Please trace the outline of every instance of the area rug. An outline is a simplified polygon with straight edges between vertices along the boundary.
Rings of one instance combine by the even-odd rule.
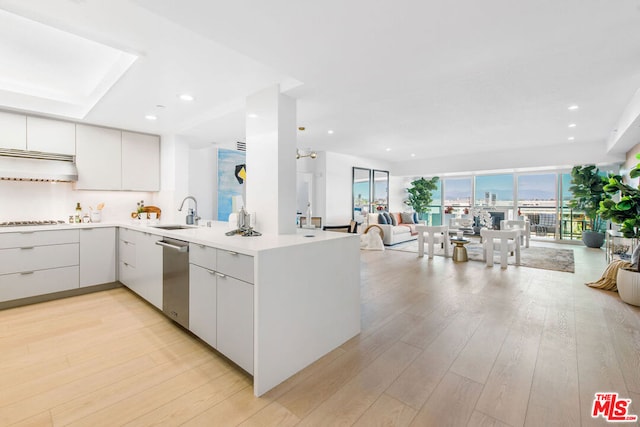
[[[574,255],[572,249],[561,249],[531,246],[530,248],[521,248],[521,266],[558,271],[574,273],[575,271]],[[482,262],[482,245],[477,242],[472,242],[466,245],[469,260]],[[395,245],[384,247],[388,250],[393,250],[418,253],[418,245],[417,240],[413,240]],[[437,245],[435,245],[434,255],[439,256],[444,256],[444,251]],[[500,264],[500,251],[494,251],[494,264]],[[508,264],[515,265],[515,256],[508,256]],[[427,248],[425,245],[425,257],[427,257]],[[449,253],[451,257],[452,248]]]

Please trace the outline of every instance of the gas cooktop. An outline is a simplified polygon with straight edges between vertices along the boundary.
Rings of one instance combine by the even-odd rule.
[[[31,220],[29,221],[16,221],[0,222],[0,227],[29,226],[52,225],[64,224],[66,222],[59,220]]]

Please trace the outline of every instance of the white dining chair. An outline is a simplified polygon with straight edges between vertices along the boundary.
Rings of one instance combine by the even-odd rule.
[[[526,247],[524,248],[529,248],[530,238],[530,222],[527,220],[500,220],[500,230],[520,230],[521,234],[520,239],[520,243]]]
[[[483,238],[483,261],[486,261],[487,266],[493,266],[494,254],[494,250],[500,250],[500,260],[501,268],[507,268],[508,254],[515,254],[515,264],[520,266],[520,242],[518,241],[520,237],[520,230],[497,230],[481,229],[481,235]]]
[[[449,256],[449,248],[450,244],[449,237],[449,227],[445,225],[441,226],[436,226],[416,225],[415,228],[418,235],[418,257],[424,257],[425,234],[426,236],[426,243],[428,246],[428,258],[432,260],[434,252],[434,245],[437,243],[443,245],[445,258]]]

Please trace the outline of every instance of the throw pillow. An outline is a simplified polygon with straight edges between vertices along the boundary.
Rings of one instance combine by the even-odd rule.
[[[413,223],[417,224],[419,223],[418,216],[418,215],[415,211],[413,214]]]
[[[400,216],[399,213],[390,213],[391,221],[392,219],[392,224],[395,226],[399,225],[401,222]]]
[[[413,213],[404,213],[404,212],[400,214],[401,216],[401,220],[403,224],[414,224]]]
[[[386,219],[386,224],[393,224],[392,219],[388,212],[384,212],[383,214]]]
[[[386,216],[382,213],[378,214],[378,224],[388,224]]]

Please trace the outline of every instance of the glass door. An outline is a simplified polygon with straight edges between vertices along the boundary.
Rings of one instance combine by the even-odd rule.
[[[353,219],[360,223],[366,219],[367,215],[370,211],[371,199],[371,171],[368,169],[353,167],[352,172],[352,215]]]
[[[372,171],[373,177],[373,185],[372,189],[373,191],[371,211],[377,211],[379,212],[388,211],[389,203],[389,171],[374,170]]]

